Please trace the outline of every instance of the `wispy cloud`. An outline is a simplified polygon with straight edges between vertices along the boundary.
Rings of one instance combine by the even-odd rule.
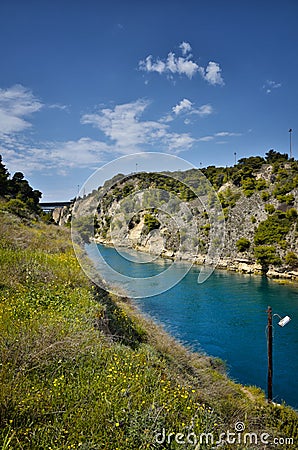
[[[141,116],[144,111],[149,105],[149,101],[138,100],[137,101],[125,104],[116,105],[114,109],[103,108],[99,113],[93,114],[86,114],[81,117],[81,124],[88,124],[102,131],[120,153],[128,153],[140,145],[148,143],[165,134],[166,126],[156,121],[142,121]]]
[[[198,141],[207,142],[214,140],[214,136],[204,136],[200,138],[199,137]]]
[[[171,77],[175,74],[184,75],[190,79],[198,73],[211,85],[224,85],[224,81],[221,75],[221,69],[218,63],[210,61],[206,67],[200,66],[196,61],[192,60],[192,56],[189,52],[191,51],[191,45],[187,42],[183,42],[179,46],[182,52],[182,56],[176,56],[174,52],[170,51],[165,59],[158,58],[154,59],[152,55],[147,56],[144,60],[139,60],[139,69],[148,73],[153,72],[161,74],[165,74]]]
[[[281,87],[282,85],[281,83],[273,81],[274,80],[266,80],[266,81],[263,86],[263,90],[265,90],[267,94],[269,94],[271,93],[273,89],[277,89]]]
[[[213,133],[215,134],[211,135],[204,136],[198,139],[199,141],[206,142],[212,141],[216,139],[216,138],[229,137],[241,136],[243,134],[239,133],[226,131],[220,131],[222,132]],[[227,143],[227,141],[218,141],[217,139],[216,143],[219,144]]]
[[[36,98],[30,90],[21,85],[15,85],[6,89],[0,89],[0,134],[8,134],[20,132],[32,126],[28,120],[28,117],[32,114],[38,111],[43,107],[43,103]]]
[[[213,136],[220,137],[227,137],[236,136],[240,136],[243,134],[239,133],[225,131],[221,131],[223,132],[214,133],[216,134]]]
[[[48,105],[48,108],[51,109],[57,109],[63,111],[69,112],[69,106],[61,104],[55,103],[57,104],[52,104]]]
[[[193,114],[197,115],[201,117],[204,117],[209,115],[213,113],[213,108],[210,104],[206,104],[196,108],[192,109],[191,114]]]
[[[148,146],[157,145],[167,151],[174,150],[176,153],[180,148],[180,151],[190,147],[195,140],[189,134],[185,133],[178,134],[171,131],[167,123],[172,120],[169,118],[162,121],[150,121],[142,120],[142,114],[149,105],[149,102],[144,100],[136,100],[138,101],[120,105],[116,105],[114,109],[102,109],[99,113],[82,115],[81,124],[88,124],[100,130],[110,141],[109,145],[116,153],[127,154],[144,149]]]
[[[36,171],[42,173],[46,173],[50,170],[54,169],[59,175],[67,175],[68,169],[81,168],[90,168],[106,160],[111,151],[110,147],[103,142],[91,139],[88,137],[83,137],[77,140],[73,140],[58,142],[40,142],[35,144],[19,139],[14,140],[14,145],[6,145],[3,141],[0,145],[0,152],[11,171],[21,171],[28,175]]]

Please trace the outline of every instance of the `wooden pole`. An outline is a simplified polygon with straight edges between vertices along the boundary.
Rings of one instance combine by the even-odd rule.
[[[268,402],[272,402],[272,383],[273,371],[272,350],[272,340],[273,342],[272,335],[272,309],[269,305],[267,310],[268,316],[268,339],[267,343],[268,357],[268,390],[267,394]]]

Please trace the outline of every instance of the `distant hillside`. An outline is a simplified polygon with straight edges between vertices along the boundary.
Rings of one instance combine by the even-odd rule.
[[[225,224],[225,238],[219,266],[251,273],[265,273],[273,277],[298,278],[297,210],[298,206],[298,161],[289,160],[287,155],[270,150],[264,158],[258,156],[240,159],[236,166],[226,168],[211,166],[201,171],[194,169],[183,172],[159,173],[136,173],[126,177],[119,175],[108,182],[101,188],[80,202],[86,216],[88,216],[91,205],[98,204],[95,225],[95,239],[100,242],[115,243],[170,257],[192,258],[196,254],[196,262],[203,263],[210,247],[210,234],[212,230],[212,212],[216,204],[216,193],[222,208],[222,219]],[[165,211],[165,204],[175,216],[175,221]],[[214,189],[212,190],[205,177],[209,180]],[[183,205],[188,205],[188,213]],[[195,221],[195,233],[192,231]]]

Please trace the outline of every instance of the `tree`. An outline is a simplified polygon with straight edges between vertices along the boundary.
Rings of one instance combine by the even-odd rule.
[[[9,202],[12,200],[17,200],[22,203],[13,202],[8,205],[8,209],[18,214],[17,211],[24,216],[23,209],[27,207],[27,215],[33,212],[34,213],[41,214],[42,212],[39,206],[39,201],[42,195],[42,194],[39,190],[35,190],[30,186],[28,182],[24,177],[23,172],[16,172],[10,180],[9,175],[7,170],[2,162],[2,158],[0,154],[0,196],[5,200]]]
[[[259,169],[265,163],[265,159],[259,156],[251,156],[253,157],[243,158],[239,159],[238,164],[241,166],[246,166],[250,167],[254,169]]]
[[[36,212],[40,212],[39,209],[38,204],[42,194],[39,190],[33,190],[33,189],[25,178],[22,172],[16,172],[8,183],[8,190],[10,197],[19,199],[26,204],[28,208]]]
[[[282,216],[281,212],[276,212],[271,215],[264,221],[260,223],[255,233],[254,241],[256,245],[270,244],[281,243],[285,238],[290,229],[291,225],[291,221],[287,218]]]
[[[276,254],[275,248],[272,246],[261,245],[256,247],[255,246],[254,253],[258,263],[262,265],[262,271],[265,275],[267,273],[270,265],[278,265],[282,264],[280,259]]]
[[[284,162],[288,160],[288,154],[282,154],[272,149],[265,154],[267,162],[270,164],[272,164],[278,161],[280,162]]]
[[[8,184],[9,174],[5,166],[2,162],[2,157],[0,154],[0,196],[4,196],[7,194],[8,188]]]

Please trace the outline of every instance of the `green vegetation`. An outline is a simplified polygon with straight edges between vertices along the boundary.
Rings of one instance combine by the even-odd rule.
[[[228,188],[223,191],[219,193],[218,194],[219,199],[223,208],[232,208],[236,205],[237,199],[238,201],[241,196],[241,193],[235,190],[231,190],[231,188]]]
[[[270,193],[267,191],[263,191],[261,194],[261,199],[264,201],[268,201],[270,197]]]
[[[16,172],[11,179],[4,163],[3,165],[1,154],[0,156],[0,206],[1,210],[4,210],[20,216],[21,217],[29,217],[33,215],[41,215],[42,212],[38,205],[40,199],[42,195],[40,191],[32,189],[27,180],[24,179],[24,175],[20,172]]]
[[[69,230],[36,222],[25,223],[20,218],[7,213],[0,213],[0,280],[0,353],[1,357],[0,376],[0,448],[8,450],[64,450],[71,449],[140,450],[160,447],[154,442],[155,433],[164,429],[177,433],[204,433],[212,431],[216,438],[238,420],[244,421],[247,432],[267,432],[275,436],[298,437],[297,414],[288,407],[267,405],[262,392],[254,388],[243,388],[227,378],[219,361],[188,351],[151,322],[140,315],[127,299],[120,299],[103,291],[89,282],[82,272],[74,255],[69,237]],[[180,448],[174,442],[165,448]],[[230,448],[241,450],[241,446],[234,444]]]
[[[270,216],[264,221],[260,223],[255,233],[254,241],[256,245],[271,244],[281,244],[284,240],[291,227],[291,221],[287,218],[285,214],[280,212],[276,212]]]
[[[251,216],[251,221],[253,224],[256,223],[257,220],[255,216]]]
[[[145,226],[139,239],[136,245],[142,247],[142,241],[151,230],[162,228],[163,238],[166,238],[166,249],[175,253],[178,247],[177,232],[169,222],[165,223],[162,214],[158,215],[159,206],[167,205],[171,211],[189,221],[195,218],[198,234],[195,241],[199,246],[199,253],[206,254],[212,235],[212,213],[221,205],[223,211],[219,215],[226,223],[226,243],[222,257],[235,258],[238,252],[247,252],[248,259],[261,261],[265,268],[269,265],[282,263],[285,271],[291,266],[285,262],[286,253],[293,249],[297,254],[295,239],[297,235],[297,210],[298,162],[288,158],[288,155],[271,149],[263,156],[253,156],[241,159],[232,167],[222,167],[210,166],[206,168],[183,171],[158,173],[135,173],[127,176],[119,175],[105,184],[103,188],[99,190],[100,204],[95,230],[98,235],[109,240],[110,225],[113,201],[120,203],[124,214],[130,215],[135,210],[141,209],[145,215]],[[191,214],[185,215],[180,201],[187,202]],[[142,200],[134,200],[129,195],[142,191]],[[132,230],[138,223],[134,220],[130,220],[128,229]],[[240,236],[233,232],[235,227],[239,226]],[[180,232],[180,241],[186,237]],[[246,240],[238,238],[244,235],[248,236]],[[266,246],[262,250],[253,248]],[[276,250],[273,256],[271,246]]]
[[[287,253],[285,257],[285,262],[291,269],[296,268],[298,267],[298,256],[293,252],[291,251]]]
[[[265,204],[264,208],[267,213],[269,214],[273,214],[275,212],[275,208],[274,205],[270,204]]]
[[[160,223],[156,217],[148,213],[144,215],[144,223],[147,227],[149,232],[160,227]]]
[[[268,270],[270,265],[280,265],[281,261],[279,257],[277,256],[275,247],[271,246],[261,245],[254,247],[254,254],[258,263],[262,266],[262,269],[263,273],[267,273]]]
[[[250,242],[247,238],[243,237],[244,238],[240,238],[236,243],[236,246],[239,252],[244,252],[248,250],[250,246]]]

